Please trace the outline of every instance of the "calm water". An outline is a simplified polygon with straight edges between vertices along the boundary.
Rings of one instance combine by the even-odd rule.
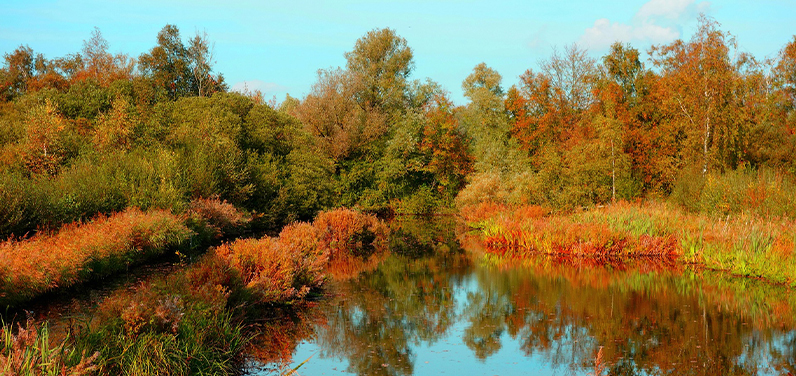
[[[451,221],[400,220],[393,224],[392,254],[375,269],[346,280],[336,281],[325,298],[300,309],[274,313],[281,324],[265,326],[252,353],[251,374],[265,375],[280,374],[300,364],[299,375],[586,375],[595,373],[595,360],[601,346],[603,375],[781,375],[796,371],[796,327],[793,316],[796,298],[790,290],[746,279],[728,278],[720,274],[668,268],[647,261],[632,265],[593,266],[562,260],[539,259],[523,265],[497,265],[477,255],[477,245],[462,247],[456,239]]]

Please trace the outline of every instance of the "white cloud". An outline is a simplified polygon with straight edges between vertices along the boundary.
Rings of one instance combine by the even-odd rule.
[[[580,38],[578,45],[592,49],[601,49],[611,45],[615,41],[630,41],[633,31],[633,26],[622,24],[617,22],[611,23],[606,17],[596,20],[593,27],[586,29],[585,33]]]
[[[247,92],[252,93],[258,90],[264,95],[269,94],[279,93],[283,93],[288,91],[288,87],[276,83],[261,81],[263,80],[248,80],[236,83],[232,86],[230,90],[238,92],[243,93]]]
[[[640,8],[629,23],[613,22],[605,18],[596,20],[593,27],[587,28],[577,43],[581,46],[594,50],[603,50],[615,42],[635,42],[645,44],[660,44],[670,42],[680,37],[680,31],[682,23],[695,17],[699,12],[707,12],[710,7],[710,2],[693,0],[650,0]]]

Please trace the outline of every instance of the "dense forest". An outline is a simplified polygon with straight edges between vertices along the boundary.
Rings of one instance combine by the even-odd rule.
[[[299,300],[324,286],[329,274],[353,275],[382,261],[389,247],[386,227],[376,216],[453,214],[481,234],[488,253],[521,258],[538,251],[576,257],[599,255],[675,259],[738,275],[761,277],[780,284],[796,285],[793,230],[796,208],[796,35],[773,59],[760,60],[746,53],[718,22],[703,15],[692,38],[650,48],[648,61],[630,44],[615,43],[599,60],[575,44],[558,49],[508,87],[499,73],[482,62],[461,82],[467,104],[455,105],[448,91],[432,80],[413,78],[413,52],[407,41],[390,28],[370,30],[345,54],[346,66],[319,70],[317,80],[305,97],[266,102],[261,92],[232,92],[215,65],[213,44],[203,32],[185,40],[176,26],[168,25],[158,33],[156,45],[138,57],[113,53],[97,28],[78,53],[50,59],[24,45],[3,55],[0,82],[0,306],[14,307],[58,289],[95,281],[174,252],[184,269],[100,303],[95,325],[77,333],[61,363],[73,368],[133,374],[146,365],[175,374],[237,372],[251,311]],[[9,368],[12,348],[28,355],[22,335],[36,337],[37,332],[20,328],[15,335],[3,324],[3,358]],[[151,349],[148,340],[168,342],[170,348]]]
[[[432,81],[412,79],[413,53],[407,42],[390,29],[375,29],[359,39],[346,55],[346,67],[322,70],[306,98],[287,98],[278,106],[264,102],[260,93],[230,93],[221,73],[214,72],[211,42],[202,34],[184,42],[177,27],[165,26],[157,36],[157,45],[137,58],[108,52],[110,47],[97,28],[81,51],[64,57],[49,59],[25,46],[4,55],[5,64],[0,72],[0,236],[17,236],[129,207],[182,210],[192,197],[217,197],[257,214],[261,227],[275,229],[295,219],[309,219],[321,208],[348,206],[376,212],[429,213],[451,207],[457,195],[460,205],[481,200],[540,204],[554,208],[571,208],[627,199],[669,196],[694,209],[739,211],[744,203],[731,198],[715,209],[717,191],[743,190],[761,180],[779,186],[749,198],[746,192],[735,192],[737,200],[777,200],[777,192],[791,189],[796,161],[796,38],[773,60],[760,61],[743,52],[715,20],[703,17],[695,36],[651,48],[649,66],[640,61],[640,52],[629,45],[613,44],[609,54],[596,61],[574,44],[558,50],[506,90],[499,73],[482,63],[461,83],[469,104],[454,106],[444,88]],[[793,214],[793,203],[779,202],[765,208],[765,214]]]

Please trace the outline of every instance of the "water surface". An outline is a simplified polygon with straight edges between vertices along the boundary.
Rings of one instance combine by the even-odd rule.
[[[791,290],[755,281],[641,260],[634,265],[597,265],[582,261],[541,259],[524,262],[497,263],[481,256],[476,245],[460,246],[451,220],[399,220],[394,223],[390,256],[375,269],[334,283],[325,298],[301,308],[274,312],[280,324],[266,325],[252,352],[251,374],[278,374],[297,366],[299,375],[581,375],[594,374],[599,350],[601,374],[622,375],[773,375],[796,373],[796,334],[793,314],[796,301]]]

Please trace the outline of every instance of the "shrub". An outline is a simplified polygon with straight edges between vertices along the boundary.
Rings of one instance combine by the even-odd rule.
[[[384,253],[387,249],[387,227],[374,216],[360,213],[350,209],[341,208],[331,211],[321,212],[316,218],[312,225],[319,231],[320,241],[320,247],[329,253],[330,260],[348,255],[360,256],[366,258],[375,253]]]
[[[198,228],[204,228],[207,232],[206,237],[214,239],[219,239],[222,237],[235,237],[241,235],[247,228],[252,219],[250,215],[239,210],[234,206],[217,198],[199,198],[190,202],[188,209],[188,217],[193,229],[198,232]]]
[[[56,234],[41,233],[29,239],[18,241],[10,240],[0,244],[0,303],[7,304],[27,300],[57,288],[65,288],[81,282],[106,276],[165,253],[169,249],[179,247],[194,234],[183,224],[181,219],[166,211],[158,210],[145,212],[135,209],[128,210],[108,217],[99,216],[89,223],[74,223],[63,228]]]

